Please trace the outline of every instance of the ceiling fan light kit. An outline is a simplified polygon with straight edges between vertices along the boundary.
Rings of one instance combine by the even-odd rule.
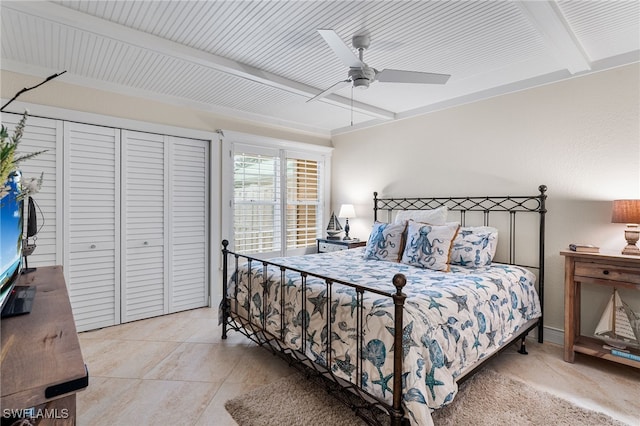
[[[387,69],[380,71],[367,65],[363,60],[364,52],[370,45],[371,40],[369,34],[357,34],[352,37],[352,45],[358,52],[358,56],[345,44],[335,31],[328,29],[319,29],[318,32],[340,60],[349,68],[348,79],[337,83],[310,99],[310,101],[322,98],[343,88],[349,83],[355,88],[364,89],[368,88],[371,83],[375,81],[394,83],[431,84],[445,84],[451,75],[424,72]]]
[[[370,83],[375,79],[376,73],[374,69],[369,67],[365,64],[362,68],[350,68],[348,75],[350,79],[353,83],[354,88],[364,89],[368,88]]]

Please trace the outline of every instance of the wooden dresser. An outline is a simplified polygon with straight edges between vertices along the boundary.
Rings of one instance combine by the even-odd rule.
[[[568,362],[574,362],[576,351],[581,353],[640,368],[640,362],[615,355],[603,347],[603,341],[592,337],[581,335],[580,328],[581,283],[585,283],[612,287],[640,290],[640,256],[629,256],[612,254],[590,253],[580,253],[566,250],[559,253],[565,257],[565,291],[564,360]],[[640,351],[631,350],[633,354],[640,355]]]
[[[17,285],[36,286],[36,293],[31,313],[1,320],[1,398],[2,416],[7,417],[11,411],[20,413],[22,409],[34,408],[32,423],[40,425],[74,425],[76,420],[76,392],[85,388],[88,384],[88,373],[83,359],[67,290],[61,266],[38,267],[34,272],[21,276]]]

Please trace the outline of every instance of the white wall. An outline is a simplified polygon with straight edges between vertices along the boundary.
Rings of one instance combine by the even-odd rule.
[[[166,130],[167,126],[212,133],[221,128],[229,135],[234,132],[248,136],[257,135],[261,139],[269,138],[274,140],[299,142],[304,144],[317,145],[314,149],[323,152],[328,152],[325,148],[330,148],[331,142],[328,137],[275,125],[270,126],[231,117],[224,117],[211,112],[116,93],[65,83],[62,76],[22,95],[7,107],[6,112],[22,113],[25,106],[29,106],[31,115],[40,115],[51,118],[57,118],[151,132],[155,130],[176,135],[176,131]],[[0,96],[3,105],[23,88],[34,86],[42,82],[43,78],[0,70]],[[220,173],[221,167],[212,167],[212,173]],[[64,117],[59,114],[61,107],[65,112]],[[214,188],[215,193],[220,193],[220,188]],[[217,134],[208,136],[215,136],[213,140],[218,140]],[[219,247],[219,241],[216,241],[214,247]],[[140,128],[141,123],[146,126]]]
[[[294,130],[281,126],[270,126],[257,124],[242,120],[237,120],[232,117],[222,117],[211,112],[155,101],[65,83],[62,76],[20,96],[18,100],[24,102],[116,117],[210,132],[220,129],[229,130],[325,146],[330,146],[329,138]],[[41,78],[0,70],[0,97],[9,101],[21,88],[33,86],[42,82]],[[5,111],[22,113],[18,103],[13,103]]]
[[[372,220],[372,192],[376,190],[383,195],[499,195],[505,193],[536,193],[539,184],[548,185],[546,304],[545,326],[558,329],[563,329],[563,258],[557,253],[571,242],[595,243],[605,250],[618,251],[626,244],[623,238],[624,225],[610,223],[611,201],[617,198],[640,198],[640,66],[637,64],[554,84],[333,137],[332,178],[332,207],[337,210],[341,203],[354,203],[359,217],[350,221],[353,236],[367,238]],[[20,97],[25,102],[211,132],[218,128],[327,146],[331,143],[325,138],[280,127],[269,127],[218,116],[211,113],[73,85],[54,80]],[[606,289],[584,288],[583,330],[592,331],[605,301]],[[2,70],[0,97],[8,100],[19,90],[39,83],[41,79]],[[640,295],[629,295],[628,301],[640,312]]]
[[[25,105],[29,107],[32,115],[40,115],[48,117],[146,131],[157,131],[169,134],[205,139],[212,139],[213,158],[220,158],[220,147],[216,147],[217,137],[213,132],[217,129],[240,132],[278,139],[294,141],[325,147],[330,147],[330,138],[289,129],[281,126],[269,126],[221,116],[205,111],[89,88],[63,82],[61,77],[24,94],[8,107],[6,111],[23,113]],[[218,264],[221,231],[223,226],[221,222],[221,171],[220,164],[212,164],[212,227],[211,258],[214,269]],[[0,70],[0,95],[3,105],[24,87],[31,87],[42,82],[41,78]],[[221,297],[221,287],[216,272],[212,270],[212,304],[217,305]],[[179,129],[188,129],[187,133],[180,132]]]
[[[610,224],[612,199],[640,197],[640,66],[635,64],[404,120],[340,135],[334,137],[332,205],[335,210],[343,203],[355,203],[358,218],[350,220],[353,237],[367,238],[372,220],[372,191],[378,191],[381,195],[396,196],[536,194],[539,184],[548,185],[546,257],[545,327],[564,329],[563,280],[563,258],[557,253],[571,242],[593,243],[608,251],[619,252],[626,243],[623,237],[624,224]],[[583,332],[592,333],[610,289],[583,286]],[[622,295],[640,313],[640,294]]]

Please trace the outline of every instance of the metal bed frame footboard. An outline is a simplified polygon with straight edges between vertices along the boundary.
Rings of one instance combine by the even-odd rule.
[[[402,392],[394,392],[392,405],[362,389],[360,373],[362,369],[362,337],[364,292],[370,292],[392,299],[395,306],[394,324],[395,330],[403,330],[403,312],[406,296],[402,291],[407,279],[403,274],[396,274],[391,280],[397,292],[391,293],[305,271],[230,251],[228,240],[222,240],[223,265],[222,338],[226,340],[228,329],[240,332],[259,345],[268,349],[305,373],[316,378],[336,397],[369,424],[379,425],[383,424],[378,413],[383,412],[389,416],[390,424],[396,426],[408,424],[402,405]],[[238,314],[238,303],[236,295],[228,296],[229,263],[234,260],[234,274],[238,274],[241,260],[247,263],[249,274],[249,295],[253,284],[263,286],[263,297],[268,289],[266,269],[270,266],[280,269],[280,285],[284,286],[284,278],[287,271],[299,274],[302,285],[302,300],[306,301],[306,278],[312,277],[324,281],[327,291],[326,317],[329,336],[331,332],[331,302],[333,285],[338,284],[355,289],[358,300],[357,327],[357,353],[355,383],[347,381],[335,375],[332,371],[331,338],[327,339],[325,365],[318,364],[306,356],[306,315],[302,315],[302,350],[294,350],[284,344],[284,310],[282,306],[280,312],[281,318],[280,337],[266,331],[266,315],[261,316],[260,323],[251,320],[251,302],[248,309],[248,318]],[[389,221],[393,211],[433,209],[442,206],[460,213],[460,224],[465,227],[466,212],[482,212],[484,225],[490,226],[490,217],[493,212],[507,212],[509,217],[508,259],[501,262],[538,269],[538,289],[541,308],[543,312],[544,282],[544,253],[546,201],[546,186],[540,184],[538,196],[516,196],[401,198],[378,198],[378,193],[374,191],[374,220],[378,221],[379,211],[387,211]],[[539,213],[539,245],[537,265],[523,265],[516,262],[516,216],[520,213]],[[525,328],[497,353],[517,340],[522,339],[520,352],[526,354],[524,339],[532,329],[538,328],[538,342],[543,342],[543,316]],[[402,351],[394,351],[393,380],[393,389],[402,389]],[[252,263],[263,265],[263,283],[252,283]],[[469,377],[493,355],[491,355],[458,378],[459,383]],[[402,347],[402,332],[394,335],[394,347]],[[284,292],[280,290],[281,304],[284,304]],[[266,298],[262,297],[263,313],[266,307]],[[306,302],[302,307],[306,313]]]
[[[364,294],[367,292],[392,299],[394,304],[394,326],[396,330],[402,330],[403,320],[403,309],[406,296],[402,291],[406,283],[406,277],[402,274],[394,275],[392,282],[396,290],[394,294],[337,279],[278,264],[246,255],[239,254],[228,250],[228,240],[222,240],[223,268],[222,338],[226,340],[228,329],[240,332],[259,345],[271,350],[276,355],[280,356],[309,376],[318,377],[331,393],[352,409],[369,424],[381,424],[379,413],[383,412],[390,417],[390,424],[396,426],[403,424],[402,392],[394,392],[392,405],[362,389],[362,378],[364,322]],[[327,335],[331,336],[331,315],[333,288],[335,284],[353,288],[357,295],[356,318],[356,333],[357,339],[355,381],[351,382],[337,376],[332,372],[333,358],[331,337],[327,338],[325,350],[325,366],[307,357],[307,281],[310,277],[322,280],[326,288],[327,300],[325,313],[327,330]],[[249,301],[246,318],[239,313],[237,295],[238,286],[236,281],[235,291],[232,297],[228,296],[229,268],[229,259],[234,260],[234,273],[231,277],[238,277],[241,261],[246,263],[248,278],[248,293],[252,294],[252,285],[262,286],[262,313],[266,312],[269,275],[266,268],[273,267],[280,271],[280,290],[278,294],[280,305],[280,336],[267,331],[266,315],[261,316],[259,323],[252,319],[252,305]],[[301,284],[303,313],[300,323],[301,335],[301,350],[289,348],[284,342],[285,302],[285,273],[299,274]],[[402,351],[395,351],[393,361],[393,389],[402,389]],[[263,266],[261,282],[253,283],[253,265]],[[402,333],[394,333],[394,347],[402,347]]]

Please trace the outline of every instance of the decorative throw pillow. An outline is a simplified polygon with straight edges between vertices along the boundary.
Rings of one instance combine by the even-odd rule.
[[[396,223],[390,224],[377,222],[373,225],[371,233],[364,252],[364,259],[384,260],[396,262],[399,262],[404,244],[404,233],[406,226],[406,222]]]
[[[480,227],[462,227],[454,240],[452,250],[450,263],[452,264],[470,267],[486,266],[490,265],[496,252],[498,237],[498,230],[492,227],[482,226]]]
[[[415,266],[445,272],[449,270],[449,258],[453,240],[457,233],[459,226],[457,223],[445,225],[437,225],[427,224],[410,221],[407,228],[407,234],[405,247],[403,253],[401,262]]]
[[[398,212],[395,218],[395,223],[412,220],[418,222],[435,225],[445,225],[448,212],[447,206],[442,206],[435,209],[429,210],[403,210]]]

